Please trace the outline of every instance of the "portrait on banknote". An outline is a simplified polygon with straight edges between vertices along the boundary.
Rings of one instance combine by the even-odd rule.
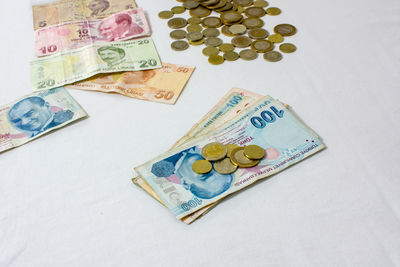
[[[92,0],[88,5],[88,7],[91,11],[92,12],[90,16],[96,16],[105,11],[110,7],[110,5],[109,1],[105,0]]]
[[[159,180],[164,178],[176,184],[180,184],[185,189],[191,192],[193,195],[203,199],[211,199],[223,193],[229,189],[233,181],[233,176],[220,174],[213,170],[206,174],[198,174],[193,172],[192,167],[193,163],[198,160],[203,159],[197,147],[192,147],[183,151],[163,160],[153,164],[151,171]]]
[[[126,13],[122,13],[105,20],[100,23],[98,27],[98,31],[100,35],[110,42],[112,41],[116,41],[124,39],[138,35],[144,32],[144,29],[132,20],[132,17]]]
[[[116,47],[108,46],[104,46],[106,47],[101,47],[97,50],[98,54],[100,57],[107,65],[112,66],[119,64],[123,62],[126,54],[124,49]]]
[[[64,123],[69,120],[71,120],[74,114],[71,110],[64,110],[61,108],[56,106],[52,106],[41,97],[37,96],[33,96],[21,100],[12,106],[8,113],[8,119],[12,126],[26,133],[28,136],[32,137],[37,135],[52,128]]]

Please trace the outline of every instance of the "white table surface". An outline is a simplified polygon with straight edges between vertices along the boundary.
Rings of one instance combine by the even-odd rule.
[[[297,45],[298,51],[278,63],[266,63],[261,57],[251,62],[239,61],[212,67],[201,53],[202,47],[192,47],[184,52],[171,51],[167,22],[157,18],[158,12],[178,4],[172,0],[137,0],[138,4],[146,10],[153,30],[153,37],[162,60],[166,62],[196,66],[196,70],[176,104],[172,106],[138,100],[118,95],[72,90],[68,90],[90,114],[89,118],[47,135],[16,149],[0,154],[0,266],[293,266],[400,266],[400,125],[400,92],[400,0],[270,1],[271,5],[280,7],[284,12],[279,16],[266,18],[267,30],[280,23],[290,23],[298,27],[298,34],[287,40]],[[262,94],[269,94],[291,105],[304,121],[322,137],[328,148],[307,160],[224,201],[200,220],[188,226],[175,219],[169,211],[132,184],[133,168],[165,151],[214,105],[231,87],[240,87]],[[5,1],[0,11],[1,33],[1,105],[31,92],[29,62],[33,57],[33,38],[31,2],[27,0]]]

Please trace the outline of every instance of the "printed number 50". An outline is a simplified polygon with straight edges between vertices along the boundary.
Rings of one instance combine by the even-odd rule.
[[[172,91],[159,90],[159,92],[158,90],[155,96],[155,98],[159,99],[164,98],[166,100],[171,100],[173,98],[174,94]]]

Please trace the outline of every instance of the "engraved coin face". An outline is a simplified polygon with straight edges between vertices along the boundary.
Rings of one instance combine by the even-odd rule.
[[[239,36],[232,38],[232,40],[231,41],[234,46],[239,48],[243,48],[247,47],[251,45],[252,41],[250,38],[243,36]]]
[[[233,164],[241,168],[248,168],[256,166],[259,162],[259,160],[252,160],[247,158],[244,154],[244,148],[242,147],[238,147],[240,148],[236,148],[232,151],[230,159]]]
[[[168,26],[173,29],[177,29],[185,27],[187,25],[187,21],[185,19],[181,18],[173,18],[168,21]]]
[[[240,35],[245,33],[247,30],[246,26],[245,26],[241,24],[235,24],[231,26],[230,25],[229,30],[231,33]]]
[[[265,152],[263,148],[259,146],[255,145],[249,145],[244,148],[244,155],[248,158],[254,160],[258,160],[264,158],[265,154]]]
[[[260,53],[265,53],[265,52],[273,50],[274,46],[275,45],[271,42],[267,40],[256,40],[258,41],[254,41],[251,45],[252,49]]]
[[[187,31],[181,30],[175,30],[171,32],[170,35],[171,38],[174,39],[178,40],[186,38],[187,33],[185,32]]]
[[[283,36],[290,36],[294,35],[297,31],[297,30],[293,25],[287,24],[279,24],[274,27],[274,32],[279,34]]]
[[[189,44],[185,41],[179,40],[181,41],[176,41],[171,44],[171,48],[176,51],[182,51],[187,49],[188,47],[189,49]]]
[[[229,158],[224,158],[226,159],[223,159],[214,163],[214,170],[219,173],[222,174],[230,174],[236,171],[237,170],[237,166],[233,164]]]
[[[285,53],[292,53],[296,51],[297,49],[295,45],[290,43],[284,43],[279,46],[280,51],[284,52]]]
[[[215,65],[219,65],[223,63],[225,59],[223,59],[225,58],[219,55],[211,55],[208,60],[210,64]]]
[[[208,18],[204,18],[201,23],[202,23],[203,26],[207,28],[216,28],[221,26],[222,24],[222,22],[220,18],[216,17],[206,17]]]
[[[211,47],[207,47],[202,50],[203,55],[208,56],[214,55],[218,55],[219,53],[219,49],[215,47],[209,46]]]
[[[255,39],[264,39],[268,37],[269,35],[268,31],[267,31],[264,29],[256,28],[258,29],[253,29],[249,30],[248,34],[250,38]]]
[[[205,160],[196,160],[192,165],[192,167],[193,171],[199,174],[204,174],[209,173],[212,169],[212,165],[209,161]]]
[[[249,17],[261,17],[265,15],[266,13],[264,9],[260,7],[250,7],[244,10],[245,14]]]
[[[233,51],[227,51],[229,52],[225,52],[223,55],[224,59],[228,61],[234,61],[238,59],[239,59],[239,54]]]
[[[233,51],[235,47],[231,44],[227,43],[223,43],[225,44],[222,44],[219,46],[219,50],[222,52],[226,52]]]
[[[202,39],[203,38],[203,34],[200,32],[191,32],[187,34],[187,39],[190,41],[197,41]]]
[[[277,51],[269,51],[265,53],[264,54],[263,56],[266,61],[272,62],[276,62],[280,61],[283,57],[281,53]]]
[[[208,28],[203,31],[204,36],[209,37],[216,37],[220,35],[220,31],[218,29],[212,28]]]
[[[206,39],[205,44],[208,46],[212,46],[216,47],[220,46],[223,42],[222,39],[221,39],[217,37],[210,37]]]
[[[211,143],[210,143],[204,146],[201,151],[201,155],[206,159],[210,161],[216,161],[222,159],[226,156],[227,152],[227,150],[226,146],[221,143],[215,142]]]
[[[159,18],[164,19],[169,19],[173,17],[174,15],[174,13],[170,11],[162,11],[158,14]]]
[[[246,60],[253,60],[257,58],[258,57],[258,53],[256,51],[249,49],[244,49],[246,50],[242,50],[239,54],[240,58]]]

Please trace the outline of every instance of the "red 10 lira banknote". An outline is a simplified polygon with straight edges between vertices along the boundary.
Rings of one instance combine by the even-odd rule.
[[[117,13],[107,18],[95,20],[88,20],[64,23],[36,30],[34,35],[35,43],[35,56],[45,56],[60,52],[79,48],[93,43],[121,41],[140,37],[151,36],[150,28],[142,9],[139,8]]]

